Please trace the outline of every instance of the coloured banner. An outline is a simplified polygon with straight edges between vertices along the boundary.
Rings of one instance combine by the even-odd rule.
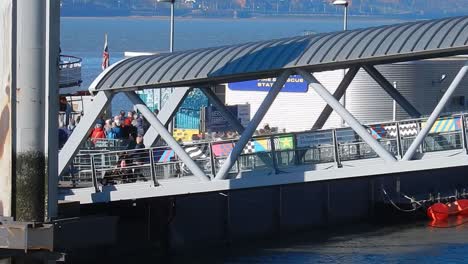
[[[274,138],[275,144],[275,149],[283,151],[284,150],[292,150],[295,148],[294,143],[294,139],[293,135],[286,135],[277,137]]]
[[[446,118],[441,118],[436,121],[432,127],[429,133],[436,133],[449,132],[460,131],[462,126],[462,121],[460,117],[444,117]],[[424,127],[426,124],[426,122],[422,122],[421,127]]]
[[[175,157],[175,152],[171,149],[155,149],[153,153],[154,153],[154,158],[156,162],[161,163],[166,163],[172,161]]]
[[[271,138],[259,138],[251,139],[247,144],[243,150],[243,154],[249,154],[263,152],[267,152],[272,150],[271,142]],[[275,151],[279,151],[292,150],[294,149],[294,144],[293,135],[283,135],[279,136],[274,136],[273,141],[275,145]]]
[[[231,90],[246,91],[269,91],[275,82],[277,78],[268,78],[264,79],[254,80],[232,83],[228,84],[228,88]],[[281,91],[283,92],[287,92],[306,93],[308,90],[308,85],[301,75],[291,75],[283,87]]]
[[[379,139],[386,138],[391,135],[387,132],[387,127],[389,126],[379,125],[372,125],[367,128],[374,139]],[[396,125],[395,128],[396,130]]]
[[[212,148],[213,155],[216,157],[227,157],[231,152],[234,146],[234,144],[230,142],[228,143],[213,143]]]
[[[183,148],[190,158],[195,159],[193,160],[200,159],[205,159],[205,158],[209,157],[209,151],[208,144],[204,144],[202,145],[197,145],[183,146]],[[157,148],[153,150],[154,160],[158,163],[165,163],[169,162],[174,161],[175,157],[175,151],[169,148]]]
[[[2,0],[0,3],[0,136],[0,168],[2,172],[0,175],[0,216],[11,216],[12,176],[12,132],[11,111],[12,107],[10,97],[12,89],[11,85],[12,71],[12,23],[13,19],[12,14],[13,6],[13,1],[7,0]]]
[[[261,139],[259,138],[255,139],[251,139],[246,145],[243,150],[243,154],[250,154],[254,153],[265,152],[271,150],[271,146],[270,142],[271,142],[269,138],[263,138]]]
[[[368,128],[369,133],[376,139],[389,138],[396,138],[397,136],[397,126],[393,124],[389,125],[370,125]],[[409,137],[416,136],[418,133],[418,126],[416,122],[412,122],[414,123],[403,123],[399,125],[400,129],[400,136],[403,137]]]

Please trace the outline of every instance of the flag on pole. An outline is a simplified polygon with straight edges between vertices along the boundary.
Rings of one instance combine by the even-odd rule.
[[[109,54],[107,38],[107,32],[105,35],[105,41],[103,53],[102,65],[102,70],[105,70],[110,65],[109,60]]]

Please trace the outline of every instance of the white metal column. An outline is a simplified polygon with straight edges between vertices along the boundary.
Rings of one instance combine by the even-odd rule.
[[[172,120],[173,117],[191,90],[191,88],[187,87],[181,87],[179,88],[175,88],[174,92],[170,96],[164,107],[160,110],[157,117],[166,128]],[[159,133],[151,126],[146,132],[144,136],[144,141],[147,147],[150,147],[154,145],[159,137]]]
[[[252,119],[249,124],[245,129],[241,136],[226,160],[221,167],[216,176],[215,179],[226,179],[229,172],[244,148],[253,135],[258,126],[281,90],[284,85],[291,74],[291,70],[286,70],[279,76],[268,93],[266,97],[260,106]]]
[[[245,129],[239,121],[226,107],[216,95],[210,88],[205,88],[200,90],[207,96],[209,100],[229,123],[233,126],[236,131],[241,134],[243,133]],[[273,164],[274,162],[274,157],[269,156],[267,153],[257,153],[258,157],[266,164]],[[276,169],[275,167],[275,171],[276,173]]]
[[[326,103],[336,111],[338,115],[340,115],[361,138],[383,159],[388,162],[396,162],[395,157],[391,154],[371,136],[368,132],[351,113],[345,109],[321,83],[311,74],[301,69],[298,69],[297,72],[299,74],[312,86],[319,96],[323,98]]]
[[[132,92],[126,92],[126,94],[131,101],[142,114],[145,118],[151,125],[174,151],[179,157],[186,166],[190,169],[193,174],[199,178],[204,181],[209,181],[210,179],[199,167],[172,136],[158,119],[145,104],[141,99],[135,92],[131,91]]]
[[[416,151],[423,141],[427,135],[438,118],[440,114],[446,105],[449,101],[452,95],[462,81],[468,71],[468,60],[458,73],[445,93],[431,114],[426,123],[410,146],[405,154],[401,160],[411,160],[416,152]]]
[[[350,84],[352,82],[359,70],[359,67],[352,67],[354,68],[350,68],[341,82],[334,93],[333,96],[335,99],[339,100],[342,98]],[[313,129],[321,129],[325,124],[331,114],[333,110],[328,104],[327,104],[314,124],[312,128]]]

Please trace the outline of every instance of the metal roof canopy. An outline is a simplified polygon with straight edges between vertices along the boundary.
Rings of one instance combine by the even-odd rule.
[[[313,72],[341,69],[365,64],[374,65],[468,54],[468,16],[414,22],[331,33],[295,37],[227,46],[184,51],[179,52],[135,57],[123,60],[100,75],[91,87],[89,91],[106,90],[136,90],[140,89],[185,86],[198,87],[218,83],[225,83],[277,76],[286,69],[302,69]]]

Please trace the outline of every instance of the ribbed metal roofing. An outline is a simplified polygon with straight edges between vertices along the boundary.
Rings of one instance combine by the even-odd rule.
[[[216,83],[224,83],[236,81],[278,76],[281,71],[287,68],[304,68],[313,72],[344,68],[365,63],[378,64],[442,57],[454,55],[468,54],[468,16],[415,22],[338,32],[288,38],[212,48],[192,50],[156,55],[134,57],[124,60],[104,74],[94,89],[140,89],[152,87],[199,86]]]

